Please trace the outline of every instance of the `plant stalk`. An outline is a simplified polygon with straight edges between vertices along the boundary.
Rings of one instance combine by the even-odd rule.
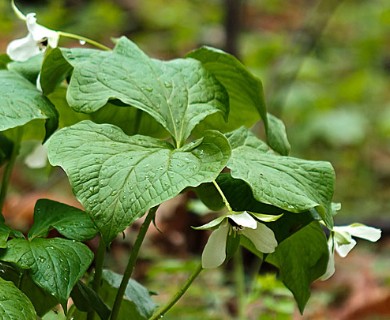
[[[119,288],[117,292],[116,296],[112,310],[110,320],[116,320],[119,314],[120,307],[122,302],[125,291],[129,280],[135,267],[136,262],[140,248],[144,239],[149,226],[155,216],[158,206],[157,206],[150,209],[141,227],[129,258],[127,266],[125,271]]]
[[[3,209],[8,188],[12,172],[18,155],[20,150],[20,146],[23,134],[23,129],[22,127],[18,127],[17,129],[16,127],[16,138],[14,142],[14,144],[12,148],[12,152],[9,160],[4,170],[3,175],[0,193],[0,213],[2,214]]]
[[[215,180],[212,181],[212,182],[221,196],[223,201],[229,212],[233,212],[233,211],[228,201],[223,192]]]
[[[94,278],[92,284],[92,289],[98,294],[101,284],[102,274],[105,255],[106,251],[106,247],[104,241],[103,241],[100,236],[99,241],[99,243],[95,261],[95,269]],[[95,315],[95,311],[89,311],[87,315],[87,320],[93,320]]]
[[[200,273],[203,269],[201,264],[200,263],[191,275],[184,284],[179,290],[171,299],[167,304],[161,307],[155,311],[155,312],[149,320],[156,320],[162,318],[176,303],[184,294],[191,285],[192,283]]]
[[[100,49],[107,51],[111,51],[112,49],[98,42],[88,38],[78,35],[61,31],[57,31],[59,35],[67,38],[79,40],[94,46]]]

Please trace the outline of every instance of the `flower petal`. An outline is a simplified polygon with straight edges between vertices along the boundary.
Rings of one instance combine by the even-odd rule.
[[[350,239],[352,240],[348,243],[341,243],[341,244],[336,241],[335,244],[335,249],[340,256],[344,258],[345,257],[347,256],[349,252],[353,249],[356,244],[356,242],[354,239]]]
[[[328,240],[329,257],[327,265],[327,268],[325,272],[320,278],[320,280],[324,281],[330,278],[335,272],[335,268],[334,251],[334,247],[333,240],[334,242],[333,236],[330,236]]]
[[[381,236],[381,230],[376,228],[371,227],[356,223],[348,226],[334,227],[334,231],[339,232],[347,232],[351,234],[353,236],[368,240],[374,242],[375,242],[379,240]]]
[[[54,31],[42,26],[37,23],[37,19],[35,17],[35,13],[29,13],[26,17],[26,21],[27,27],[33,38],[36,42],[39,42],[45,39],[47,39],[49,45],[53,48],[57,47],[59,38],[59,36],[58,32]]]
[[[193,229],[198,230],[203,230],[212,229],[221,224],[224,219],[226,219],[226,217],[225,216],[221,216],[201,226],[197,227],[192,227]]]
[[[7,53],[10,58],[15,61],[25,61],[34,56],[40,53],[40,50],[36,43],[31,34],[28,34],[26,37],[12,41],[11,41],[7,47]]]
[[[231,214],[227,215],[227,217],[233,220],[237,225],[247,228],[256,229],[257,225],[257,221],[248,213],[245,210],[244,212],[237,214]]]
[[[255,246],[257,250],[263,253],[270,253],[274,252],[278,244],[275,238],[274,232],[269,228],[263,224],[257,222],[257,227],[255,230],[251,229],[245,229],[242,231],[242,235],[248,238]]]
[[[202,268],[216,268],[220,266],[224,262],[226,258],[226,245],[227,237],[229,229],[229,225],[226,221],[226,223],[221,224],[221,226],[217,229],[212,232],[206,244],[202,254]]]

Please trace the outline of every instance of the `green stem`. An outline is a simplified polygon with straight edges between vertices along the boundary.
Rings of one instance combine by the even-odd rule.
[[[8,188],[11,176],[18,154],[19,154],[21,141],[23,134],[23,127],[19,127],[15,129],[16,131],[16,138],[14,142],[14,144],[12,148],[12,152],[9,160],[4,170],[1,187],[0,194],[0,213],[2,213]]]
[[[104,241],[103,241],[100,236],[99,240],[99,244],[95,260],[95,271],[93,280],[92,285],[92,289],[98,294],[101,284],[102,274],[105,255],[106,251],[106,247]],[[87,315],[87,320],[93,320],[95,315],[95,311],[89,311]]]
[[[88,38],[78,35],[61,31],[57,31],[60,36],[66,37],[71,39],[75,39],[80,41],[84,41],[100,49],[107,51],[111,51],[112,49],[98,42]]]
[[[200,263],[191,275],[180,289],[171,299],[167,304],[161,307],[155,311],[155,312],[149,320],[156,320],[162,318],[176,303],[184,294],[191,285],[192,283],[200,273],[203,269],[201,264]]]
[[[242,251],[240,247],[237,250],[236,254],[234,256],[234,274],[235,282],[237,297],[237,315],[239,320],[244,320],[246,319],[245,314],[246,305],[245,300],[245,280],[243,264],[242,255]]]
[[[232,212],[233,211],[228,201],[223,192],[215,180],[212,181],[212,182],[221,196],[223,201],[229,212]]]
[[[149,226],[155,216],[158,206],[157,206],[150,209],[141,227],[129,258],[127,266],[125,271],[119,288],[117,292],[114,304],[112,310],[110,320],[116,320],[118,316],[120,308],[123,298],[127,285],[135,266],[135,263],[137,259],[140,248],[144,239]]]

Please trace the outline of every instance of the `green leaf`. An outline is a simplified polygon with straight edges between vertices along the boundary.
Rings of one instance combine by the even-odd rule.
[[[267,137],[267,142],[271,148],[280,154],[287,156],[291,149],[291,147],[288,140],[284,123],[276,117],[268,113],[267,115],[268,121],[268,126],[266,131]]]
[[[169,136],[166,131],[153,117],[139,109],[138,109],[115,105],[113,101],[90,115],[92,121],[96,123],[109,123],[119,127],[127,134],[130,135],[139,134],[152,136],[158,138],[166,138]]]
[[[249,128],[258,121],[259,114],[267,127],[267,116],[262,84],[260,80],[253,75],[237,58],[227,53],[217,49],[209,47],[203,47],[191,52],[186,56],[199,60],[206,69],[218,79],[227,90],[229,97],[230,110],[228,122],[224,123],[220,117],[214,116],[209,117],[201,124],[207,128],[213,128],[225,132],[233,130],[243,125]]]
[[[36,314],[33,306],[29,299],[11,282],[0,279],[0,318],[4,320],[11,320],[15,319],[22,320],[32,320],[36,319]]]
[[[265,214],[278,215],[286,212],[286,211],[278,207],[257,200],[254,196],[251,188],[245,181],[237,179],[232,178],[231,174],[224,173],[217,178],[217,182],[227,199],[233,210],[238,212],[241,211],[247,211]]]
[[[48,48],[45,53],[41,71],[41,86],[45,95],[51,94],[61,82],[72,73],[74,66],[87,60],[92,56],[103,56],[109,53],[108,52],[87,48],[60,48]]]
[[[111,311],[106,304],[105,304],[94,290],[86,285],[82,281],[78,281],[71,293],[72,299],[78,310],[85,312],[94,311],[98,314],[101,320],[106,320],[109,318]]]
[[[124,299],[122,303],[118,318],[118,320],[125,320],[129,319],[136,320],[145,320],[150,318],[156,308],[156,304],[153,302],[147,289],[136,281],[132,279],[130,279],[126,288]],[[122,276],[109,270],[103,270],[103,277],[104,281],[100,292],[103,299],[106,303],[112,306],[118,289],[122,280]]]
[[[247,146],[263,152],[265,153],[268,152],[272,152],[272,151],[268,145],[264,142],[256,137],[251,131],[244,127],[241,127],[231,132],[225,134],[225,135],[228,139],[232,149],[234,149],[243,146]]]
[[[56,110],[49,100],[42,95],[31,82],[14,72],[5,70],[0,70],[0,94],[1,98],[0,103],[0,131],[2,131],[24,125],[32,120],[41,119],[46,120],[46,138],[52,134],[56,129],[58,124],[58,118]]]
[[[0,215],[0,249],[8,247],[7,246],[7,242],[9,238],[9,237],[24,238],[23,234],[19,231],[14,230],[5,224],[4,216]]]
[[[28,80],[35,86],[38,75],[40,72],[43,58],[42,54],[39,54],[34,56],[23,62],[17,61],[10,62],[7,67],[8,67],[8,70],[16,72]]]
[[[44,239],[40,238],[36,238],[30,241],[23,239],[13,239],[8,242],[8,247],[2,253],[0,257],[2,261],[13,263],[22,269],[27,269],[33,281],[47,292],[54,296],[62,305],[66,311],[67,300],[73,287],[79,279],[83,276],[93,259],[93,254],[84,244],[71,240],[56,238]]]
[[[128,39],[123,37],[118,40],[115,50],[103,58],[99,56],[92,56],[85,62],[75,65],[72,77],[69,85],[67,98],[70,106],[77,111],[89,113],[97,110],[104,106],[109,100],[118,99],[124,103],[145,111],[158,121],[171,135],[180,147],[188,137],[195,126],[207,116],[220,111],[226,118],[228,113],[228,98],[224,87],[210,74],[203,68],[201,63],[193,59],[179,59],[168,61],[162,61],[150,58]]]
[[[58,301],[52,296],[46,292],[41,288],[33,281],[28,273],[23,273],[18,270],[13,266],[11,264],[7,264],[3,262],[0,262],[0,267],[1,277],[5,280],[12,281],[29,299],[33,305],[37,315],[42,317],[44,315],[51,309],[57,305],[58,305]]]
[[[278,267],[280,271],[280,276],[286,287],[290,289],[294,296],[299,308],[302,313],[307,302],[310,296],[310,286],[312,282],[320,277],[325,272],[329,255],[328,250],[326,237],[319,223],[314,221],[289,237],[278,245],[274,253],[268,255],[266,261],[271,263]]]
[[[316,208],[322,218],[329,228],[332,228],[333,224],[331,205],[334,189],[334,184],[335,176],[334,171],[330,163],[321,161],[311,161],[290,157],[281,156],[271,153],[267,153],[248,145],[244,145],[233,149],[231,158],[227,166],[231,169],[231,176],[236,179],[240,179],[246,182],[251,188],[254,197],[257,201],[275,206],[290,212],[301,212]]]
[[[230,147],[225,137],[220,133],[213,131],[208,131],[204,138],[175,150],[169,143],[141,135],[127,136],[117,127],[108,124],[98,125],[86,120],[71,127],[65,128],[54,134],[48,143],[49,159],[52,165],[60,165],[66,172],[76,195],[101,232],[106,243],[110,242],[115,236],[152,207],[176,196],[186,187],[195,187],[205,182],[209,182],[215,179],[226,164],[230,155]]]
[[[46,199],[41,199],[36,202],[34,213],[34,223],[29,232],[28,237],[31,239],[37,237],[46,237],[49,231],[54,228],[61,234],[69,239],[80,241],[85,241],[93,238],[98,232],[89,216],[83,211],[77,208],[58,202]]]

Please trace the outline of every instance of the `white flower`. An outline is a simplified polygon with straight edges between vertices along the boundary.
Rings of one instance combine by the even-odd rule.
[[[34,56],[44,51],[48,45],[53,48],[57,47],[60,35],[58,31],[51,30],[38,24],[34,13],[30,13],[25,16],[18,9],[12,0],[12,5],[15,12],[18,16],[20,18],[26,22],[28,33],[26,37],[19,39],[10,42],[7,48],[7,53],[12,60],[17,61],[25,61]]]
[[[335,251],[342,257],[346,257],[356,244],[356,241],[352,237],[352,236],[368,240],[372,242],[375,242],[380,239],[381,235],[381,230],[376,228],[366,226],[362,224],[355,223],[347,226],[334,227],[330,235],[328,240],[329,258],[326,273],[319,279],[324,280],[329,278],[333,275],[335,271],[334,260],[334,255]]]
[[[225,260],[227,256],[227,242],[229,237],[243,236],[250,240],[257,250],[263,253],[269,253],[274,252],[277,244],[273,231],[262,223],[260,223],[251,215],[245,211],[241,213],[232,213],[218,218],[203,226],[194,229],[209,229],[217,227],[210,236],[202,254],[202,268],[215,268],[221,265]]]

